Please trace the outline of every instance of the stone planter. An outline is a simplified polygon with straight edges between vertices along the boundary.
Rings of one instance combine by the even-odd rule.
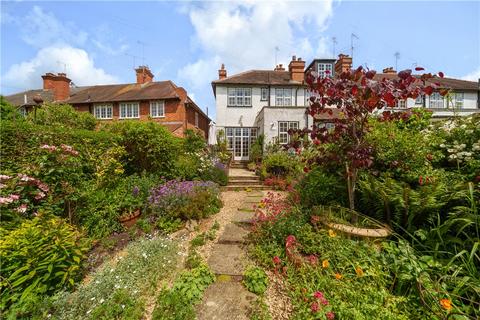
[[[135,210],[135,211],[123,214],[118,218],[120,222],[125,228],[129,228],[133,226],[138,220],[141,214],[141,209],[139,208]]]

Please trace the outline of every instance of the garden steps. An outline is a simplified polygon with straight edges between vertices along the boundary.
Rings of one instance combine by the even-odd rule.
[[[271,187],[266,186],[262,185],[251,185],[247,186],[243,185],[229,185],[222,187],[223,192],[224,191],[245,191],[246,189],[253,190],[271,190]]]
[[[247,291],[241,283],[229,281],[218,281],[210,286],[204,293],[202,301],[197,308],[197,320],[248,320],[251,309],[252,302],[256,299],[256,295]]]
[[[239,211],[233,216],[232,221],[232,222],[244,224],[252,224],[255,216],[255,213],[250,211]]]
[[[217,275],[225,275],[237,277],[241,279],[245,271],[245,268],[247,264],[247,259],[245,251],[241,244],[234,243],[226,244],[217,243],[213,245],[212,252],[208,260],[208,264],[213,273]]]
[[[249,233],[250,232],[246,228],[241,226],[234,223],[230,223],[225,227],[224,231],[220,237],[219,236],[218,243],[221,244],[231,244],[235,243],[239,244],[246,243],[247,240],[246,237]]]

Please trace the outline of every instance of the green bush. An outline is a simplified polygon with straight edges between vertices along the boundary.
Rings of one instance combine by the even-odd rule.
[[[212,181],[222,186],[226,186],[228,182],[228,176],[223,165],[224,164],[219,163],[218,164],[208,169],[201,173],[201,179],[205,181]]]
[[[1,310],[7,309],[13,304],[21,305],[27,300],[35,296],[48,295],[62,289],[72,289],[81,274],[81,264],[86,252],[90,248],[82,236],[74,227],[57,218],[35,218],[24,221],[18,229],[2,235],[0,242],[0,257],[2,273],[1,288]]]
[[[185,129],[184,135],[183,144],[182,144],[184,152],[189,153],[196,153],[201,151],[205,149],[207,145],[206,142],[205,138],[198,132],[191,129],[187,129],[186,131]]]
[[[41,107],[37,108],[36,115],[33,112],[28,114],[27,119],[38,124],[48,126],[62,127],[74,129],[81,129],[94,130],[96,126],[97,121],[91,113],[87,112],[78,112],[71,106],[67,104],[44,103]]]
[[[298,161],[295,156],[283,151],[278,151],[280,152],[269,153],[264,157],[263,161],[263,165],[266,171],[269,175],[280,176],[284,177],[295,172],[298,168]]]
[[[250,292],[261,295],[266,291],[268,284],[268,277],[263,269],[256,267],[249,267],[245,272],[243,283]]]
[[[317,205],[332,205],[336,204],[344,206],[348,203],[348,198],[345,181],[342,177],[336,174],[327,172],[320,167],[316,167],[305,175],[303,179],[295,186],[300,196],[301,204],[306,207],[311,207]]]
[[[20,113],[17,107],[14,106],[7,101],[5,99],[1,94],[0,97],[0,121],[9,120],[24,121],[24,118]]]
[[[175,163],[175,169],[177,177],[183,180],[194,180],[199,178],[199,174],[200,160],[196,155],[189,154],[187,155],[180,155]]]
[[[124,147],[128,154],[126,167],[127,173],[140,173],[144,171],[167,177],[173,177],[175,166],[175,162],[180,150],[180,142],[179,138],[173,136],[171,132],[162,125],[152,122],[122,121],[104,127],[104,130],[120,135],[120,144]]]
[[[257,163],[261,162],[261,161],[263,157],[263,151],[265,136],[261,133],[256,139],[254,143],[251,145],[250,156],[250,161]]]

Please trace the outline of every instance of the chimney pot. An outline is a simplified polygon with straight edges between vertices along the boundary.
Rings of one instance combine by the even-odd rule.
[[[338,57],[338,59],[335,64],[335,74],[339,75],[343,72],[349,71],[351,69],[352,65],[352,58],[347,55],[343,54],[339,54]]]
[[[292,60],[289,64],[288,66],[288,70],[290,74],[290,80],[292,81],[299,82],[303,82],[304,80],[304,74],[305,62],[300,58],[297,59],[295,55],[293,57],[292,55]]]
[[[223,80],[223,79],[227,78],[227,69],[226,71],[225,66],[222,62],[220,70],[218,70],[219,80]]]
[[[58,75],[51,73],[47,73],[42,76],[43,82],[43,89],[48,90],[53,90],[53,95],[54,101],[62,101],[68,99],[70,96],[70,84],[71,80],[67,77],[65,73],[58,73]]]
[[[383,69],[383,73],[388,74],[396,74],[396,71],[392,68],[394,67],[388,67]]]

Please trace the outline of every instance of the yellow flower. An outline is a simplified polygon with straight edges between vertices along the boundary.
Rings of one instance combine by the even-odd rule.
[[[338,280],[342,279],[344,277],[339,273],[335,273],[335,278]]]
[[[329,261],[327,260],[323,260],[322,263],[322,267],[324,268],[328,268],[329,266]]]
[[[440,302],[441,306],[446,310],[450,310],[452,309],[451,300],[444,298],[445,299],[441,299]]]
[[[364,275],[364,273],[361,267],[357,266],[355,270],[355,271],[357,275],[358,276],[360,277]]]
[[[334,237],[336,237],[336,232],[330,229],[328,231],[329,236],[333,238]]]

